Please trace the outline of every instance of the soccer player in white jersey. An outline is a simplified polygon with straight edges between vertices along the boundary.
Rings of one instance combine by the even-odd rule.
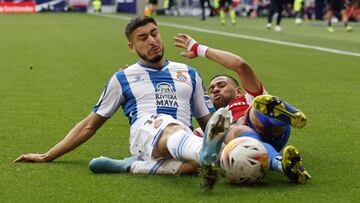
[[[235,71],[239,77],[244,91],[241,91],[237,80],[232,77],[224,75],[220,75],[213,77],[210,84],[209,91],[212,101],[216,108],[226,107],[231,111],[234,123],[230,127],[224,142],[227,143],[233,139],[242,136],[252,137],[262,142],[267,150],[270,158],[270,169],[281,173],[287,176],[291,182],[303,183],[311,177],[303,166],[302,159],[298,151],[295,147],[290,145],[285,147],[290,136],[291,126],[298,128],[304,127],[306,123],[305,115],[299,110],[293,107],[288,103],[273,96],[268,95],[263,86],[257,78],[249,64],[242,58],[231,53],[213,48],[209,48],[205,53],[206,58],[210,59],[228,69]],[[172,174],[176,173],[181,174],[196,173],[197,169],[196,166],[174,160],[166,162],[156,170],[156,162],[136,160],[133,164],[128,166],[128,170],[132,173],[163,174]],[[175,46],[187,49],[180,54],[188,58],[195,58],[198,54],[199,47],[205,47],[199,44],[189,36],[184,34],[180,34],[174,38],[176,41]],[[113,167],[108,167],[108,171],[101,172],[127,172],[118,167],[127,163],[123,160],[111,160],[107,163]],[[283,153],[279,154],[281,149],[283,149]],[[202,134],[196,129],[197,134]]]
[[[64,139],[47,152],[43,154],[25,154],[17,158],[14,162],[42,162],[51,161],[76,148],[87,140],[121,107],[128,118],[130,125],[130,150],[131,154],[144,160],[156,160],[159,166],[168,159],[173,159],[188,161],[194,161],[206,169],[209,176],[209,184],[205,183],[204,187],[212,187],[211,181],[217,179],[213,175],[211,166],[215,164],[226,131],[230,124],[231,116],[229,111],[224,108],[218,110],[212,115],[215,110],[210,100],[209,96],[205,95],[202,80],[196,70],[184,64],[169,61],[164,59],[164,49],[157,24],[153,18],[147,17],[135,17],[127,24],[125,32],[131,52],[135,53],[141,58],[138,62],[121,71],[114,74],[107,84],[97,104],[86,118],[80,122],[68,133]],[[192,130],[192,117],[195,117],[206,135],[204,139],[194,136]],[[95,169],[102,166],[102,160],[93,162],[89,165]]]

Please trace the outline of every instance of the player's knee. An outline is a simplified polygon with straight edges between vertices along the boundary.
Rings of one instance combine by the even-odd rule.
[[[199,164],[195,161],[189,161],[191,162],[186,162],[181,165],[178,172],[181,175],[195,175],[199,173]]]
[[[225,138],[224,142],[227,143],[234,139],[238,137],[245,132],[254,132],[250,127],[243,125],[237,126],[239,125],[231,125],[228,130],[228,132]]]
[[[166,145],[166,143],[169,137],[176,133],[180,131],[185,131],[185,129],[181,126],[177,124],[171,124],[167,126],[164,130],[161,136],[160,141],[165,143],[162,143]]]
[[[167,141],[170,136],[177,132],[181,130],[185,130],[180,125],[176,124],[170,124],[164,129],[160,138],[158,141],[158,142],[155,149],[155,153],[154,155],[158,154],[162,156],[170,155],[170,154],[167,149]]]
[[[175,133],[176,132],[180,130],[184,130],[184,128],[178,124],[168,124],[170,125],[166,126],[164,130],[163,129],[162,138],[163,136],[165,137]]]
[[[233,132],[233,133],[238,135],[244,132],[253,132],[254,130],[249,127],[245,125],[230,125],[230,126],[228,130],[228,131]]]

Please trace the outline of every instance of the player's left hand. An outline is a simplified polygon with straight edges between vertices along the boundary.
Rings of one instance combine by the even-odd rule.
[[[181,55],[190,59],[197,57],[197,54],[192,51],[192,46],[196,43],[198,43],[195,40],[188,35],[187,34],[183,34],[179,33],[174,38],[175,41],[174,46],[185,49],[186,51],[181,52]]]
[[[47,160],[47,154],[29,153],[31,154],[24,154],[20,156],[13,161],[14,163],[19,162],[31,162],[36,163],[47,162],[50,160]]]

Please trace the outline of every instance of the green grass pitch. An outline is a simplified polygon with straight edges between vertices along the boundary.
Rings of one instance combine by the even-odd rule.
[[[360,57],[336,54],[217,35],[160,26],[160,30],[166,47],[166,58],[185,63],[197,68],[207,85],[212,75],[221,73],[234,74],[209,61],[200,59],[188,60],[179,55],[180,50],[172,46],[172,37],[178,32],[186,32],[202,43],[239,54],[248,61],[269,92],[286,100],[303,110],[309,119],[308,124],[303,130],[293,130],[289,143],[298,147],[303,156],[305,165],[314,179],[303,185],[295,185],[288,182],[286,178],[274,173],[269,173],[262,184],[255,186],[232,186],[222,177],[211,194],[205,193],[199,187],[200,177],[154,176],[123,174],[95,175],[88,170],[88,161],[101,155],[117,158],[129,156],[128,136],[129,126],[121,110],[100,129],[96,135],[85,144],[51,163],[37,164],[11,163],[21,153],[45,152],[62,139],[73,126],[90,112],[100,96],[104,85],[117,68],[136,62],[137,57],[129,52],[123,32],[126,21],[84,14],[38,14],[33,15],[0,15],[0,145],[1,149],[0,168],[0,202],[192,202],[333,202],[356,202],[360,197],[360,147]],[[202,23],[199,18],[183,17],[157,17],[158,21],[192,26],[196,27],[312,45],[360,53],[360,26],[354,23],[355,32],[347,33],[340,25],[333,34],[326,31],[325,22],[306,22],[301,26],[295,26],[294,20],[284,19],[282,33],[265,30],[265,19],[240,19],[237,25],[220,26],[219,19],[213,17]]]

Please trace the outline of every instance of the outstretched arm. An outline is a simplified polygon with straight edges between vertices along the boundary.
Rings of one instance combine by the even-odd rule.
[[[228,69],[235,71],[237,74],[243,87],[250,92],[258,92],[261,88],[261,84],[254,73],[251,67],[244,59],[239,56],[229,52],[207,47],[199,44],[193,39],[189,36],[185,34],[179,34],[174,37],[175,42],[174,45],[180,48],[187,49],[181,53],[181,55],[190,59],[197,57],[199,55],[207,58],[219,64]]]
[[[43,154],[23,154],[13,161],[16,162],[34,162],[38,163],[43,162],[48,162],[53,160],[71,151],[89,139],[93,135],[95,134],[97,130],[104,124],[107,119],[93,112],[91,112],[86,118],[81,121],[66,135],[64,139],[57,144],[47,152]]]

